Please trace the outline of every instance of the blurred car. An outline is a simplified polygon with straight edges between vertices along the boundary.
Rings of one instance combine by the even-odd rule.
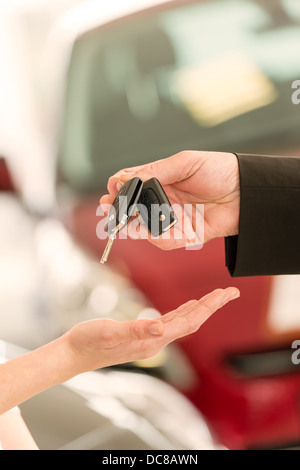
[[[141,164],[171,155],[185,149],[230,151],[249,153],[294,155],[300,150],[299,110],[291,101],[291,84],[300,75],[300,64],[296,59],[300,44],[300,14],[298,1],[234,1],[211,1],[131,2],[122,14],[114,12],[113,3],[104,10],[95,2],[74,9],[61,19],[52,37],[53,50],[62,50],[61,86],[52,89],[63,89],[63,100],[60,104],[57,160],[58,190],[64,190],[64,198],[57,199],[69,208],[66,225],[77,241],[88,247],[99,257],[106,243],[96,238],[95,226],[99,220],[96,214],[99,197],[105,190],[108,177],[121,168]],[[180,388],[206,416],[221,442],[231,448],[277,447],[300,440],[298,405],[300,374],[291,365],[289,353],[291,343],[299,332],[299,321],[292,316],[299,299],[299,278],[274,278],[230,279],[224,264],[223,240],[212,241],[201,252],[181,250],[171,253],[161,252],[145,241],[117,240],[111,253],[110,264],[132,281],[162,314],[193,298],[198,298],[219,286],[236,285],[242,292],[241,300],[219,312],[196,334],[181,341],[179,345],[197,373],[198,379],[192,386],[182,383]],[[295,284],[291,300],[289,286]],[[70,198],[70,205],[66,201],[66,187]]]
[[[88,252],[94,262],[100,259],[105,242],[97,238],[96,227],[100,220],[97,210],[99,197],[105,192],[108,177],[121,168],[144,163],[188,149],[243,152],[247,153],[297,155],[300,151],[299,108],[292,103],[292,82],[300,76],[300,64],[297,60],[300,42],[300,10],[298,0],[238,0],[183,1],[134,0],[123,2],[84,2],[56,19],[43,54],[43,71],[40,83],[45,90],[43,99],[44,139],[49,157],[45,179],[39,175],[38,194],[56,195],[51,210],[62,222],[76,244]],[[241,299],[213,316],[196,334],[177,343],[186,365],[177,367],[180,372],[189,367],[193,373],[175,384],[203,413],[220,442],[232,449],[279,447],[300,443],[298,400],[300,389],[300,374],[291,361],[291,344],[300,334],[298,314],[300,276],[231,279],[224,265],[224,248],[222,239],[209,242],[201,252],[182,250],[163,253],[145,241],[119,240],[113,246],[109,267],[143,294],[145,302],[162,314],[193,298],[198,298],[217,287],[236,285],[241,291]],[[35,188],[36,173],[27,170],[27,182],[22,188],[24,199],[33,210],[43,212],[41,203],[48,198],[36,197]],[[45,204],[44,213],[49,213],[49,205]]]

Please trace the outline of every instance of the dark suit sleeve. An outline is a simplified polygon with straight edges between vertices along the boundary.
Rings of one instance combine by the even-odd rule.
[[[239,236],[225,238],[226,264],[232,277],[243,276],[254,276],[288,274],[300,274],[300,158],[244,155],[237,155],[240,173],[241,199],[239,229]]]

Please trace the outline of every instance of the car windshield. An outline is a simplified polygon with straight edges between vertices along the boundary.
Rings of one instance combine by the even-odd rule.
[[[300,78],[300,0],[216,0],[203,2],[172,2],[163,8],[149,10],[92,30],[77,39],[73,49],[69,70],[59,158],[60,175],[69,185],[83,193],[104,190],[108,178],[121,168],[137,165],[169,156],[182,150],[191,149],[257,153],[293,153],[300,149],[300,107],[292,103],[292,82]]]

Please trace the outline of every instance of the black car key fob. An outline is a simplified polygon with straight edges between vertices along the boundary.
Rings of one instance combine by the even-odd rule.
[[[135,177],[123,185],[119,191],[113,203],[107,218],[107,223],[105,227],[105,231],[112,235],[117,231],[117,233],[121,230],[127,225],[140,198],[141,193],[143,185],[142,179]]]
[[[139,202],[137,207],[141,217],[151,233],[154,237],[158,237],[170,229],[178,222],[173,209],[164,190],[159,182],[156,178],[152,178],[143,184]]]
[[[135,211],[139,214],[147,226],[151,234],[156,238],[166,232],[178,222],[173,209],[161,185],[157,179],[153,178],[144,183],[140,178],[135,177],[122,186],[117,195],[108,214],[105,230],[109,235],[108,241],[101,259],[101,263],[105,264],[108,258],[114,242],[119,232],[127,225]]]
[[[136,177],[124,184],[119,191],[113,203],[108,215],[105,231],[109,233],[109,238],[100,262],[104,265],[108,259],[110,253],[114,242],[118,234],[128,223],[136,207],[140,197],[143,184],[142,180]]]

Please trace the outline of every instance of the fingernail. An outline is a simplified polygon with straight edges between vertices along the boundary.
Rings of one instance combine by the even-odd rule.
[[[232,301],[240,297],[240,293],[238,292],[234,293],[236,294],[229,295],[225,295],[224,300],[222,304],[222,306],[223,306],[230,302],[231,301]]]
[[[230,295],[230,300],[234,300],[238,298],[240,298],[240,292],[238,291],[236,291],[235,294],[234,293],[231,297]]]
[[[158,336],[162,335],[163,329],[161,323],[155,322],[157,323],[154,323],[149,326],[149,330],[150,334],[154,336]]]
[[[121,174],[119,178],[119,182],[124,184],[124,181],[125,183],[128,179],[128,176],[132,176],[136,174],[135,172],[125,172]]]

